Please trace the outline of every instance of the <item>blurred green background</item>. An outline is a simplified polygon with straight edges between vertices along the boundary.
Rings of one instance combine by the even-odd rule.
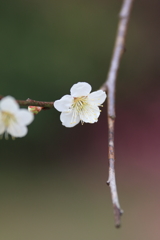
[[[160,240],[160,232],[159,228],[160,218],[159,210],[160,202],[160,146],[160,99],[159,88],[160,66],[159,68],[160,53],[159,49],[160,35],[159,27],[160,17],[159,12],[160,4],[158,0],[141,0],[134,3],[127,36],[126,51],[122,60],[117,83],[116,108],[117,115],[116,122],[116,165],[117,183],[121,206],[125,210],[122,219],[122,228],[118,230],[114,228],[114,220],[109,188],[105,185],[108,177],[106,107],[105,103],[98,123],[79,125],[74,128],[68,129],[62,126],[59,117],[60,113],[55,110],[44,111],[37,115],[34,122],[30,125],[28,134],[25,138],[13,140],[1,140],[0,177],[0,240],[7,240],[133,240]],[[122,1],[110,0],[58,0],[6,0],[0,2],[0,63],[1,95],[11,95],[18,99],[25,99],[29,98],[44,101],[53,101],[68,93],[73,84],[82,81],[90,83],[94,90],[98,89],[104,81],[109,67],[116,33],[119,13]]]

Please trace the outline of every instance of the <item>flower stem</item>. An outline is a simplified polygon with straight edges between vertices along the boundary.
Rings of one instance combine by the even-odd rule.
[[[27,100],[16,100],[19,105],[22,106],[27,106],[25,107],[32,106],[36,106],[43,107],[43,110],[45,110],[53,108],[53,106],[54,102],[50,102],[38,101],[33,100],[28,98]],[[5,96],[0,95],[0,100]]]

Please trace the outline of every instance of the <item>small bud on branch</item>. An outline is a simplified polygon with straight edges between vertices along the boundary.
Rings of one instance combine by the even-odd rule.
[[[33,106],[29,106],[28,109],[28,111],[32,112],[35,116],[36,115],[43,109],[43,107]]]

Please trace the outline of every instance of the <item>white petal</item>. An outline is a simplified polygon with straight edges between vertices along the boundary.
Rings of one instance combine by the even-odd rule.
[[[79,82],[76,84],[74,84],[70,90],[72,96],[75,97],[88,96],[88,95],[91,91],[92,87],[91,89],[91,85],[85,82]]]
[[[0,116],[0,135],[4,133],[5,131],[5,126]]]
[[[3,123],[1,111],[0,113],[0,134],[3,134],[5,131],[5,124]]]
[[[25,109],[20,109],[15,116],[17,121],[20,126],[21,124],[21,126],[30,124],[33,120],[34,119],[34,115],[32,113]]]
[[[65,127],[70,127],[68,128],[73,127],[79,123],[80,121],[79,115],[75,118],[74,119],[74,123],[73,120],[73,111],[68,112],[70,113],[63,112],[61,113],[60,118],[60,119],[62,123]]]
[[[22,137],[26,135],[28,131],[27,127],[23,126],[20,126],[20,125],[16,123],[11,123],[13,124],[10,124],[7,130],[7,132],[13,136],[14,137]]]
[[[100,111],[98,107],[97,106],[93,106],[92,108],[92,106],[88,106],[85,110],[82,111],[80,115],[80,119],[84,122],[89,123],[93,123],[98,121],[98,118],[100,114]]]
[[[73,97],[70,95],[67,95],[63,96],[60,100],[56,100],[54,103],[54,107],[59,111],[61,112],[66,111],[68,111],[71,107],[73,101]]]
[[[0,109],[3,111],[7,111],[13,113],[17,112],[19,108],[19,106],[15,99],[13,97],[9,96],[5,97],[1,100],[0,105]]]
[[[91,104],[93,103],[93,105],[97,105],[98,106],[102,104],[105,100],[107,96],[105,92],[101,90],[97,90],[99,91],[91,92],[93,93],[89,94],[88,98]]]

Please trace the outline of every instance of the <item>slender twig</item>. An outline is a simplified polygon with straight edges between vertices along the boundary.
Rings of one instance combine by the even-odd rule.
[[[108,76],[105,83],[102,85],[101,89],[108,92],[108,128],[109,132],[108,145],[109,170],[109,177],[107,183],[110,187],[113,206],[114,211],[115,225],[116,227],[120,227],[120,216],[122,215],[123,211],[120,207],[117,190],[116,184],[115,171],[115,160],[114,139],[114,124],[116,115],[115,114],[115,94],[116,80],[120,62],[121,57],[125,49],[125,40],[127,29],[130,14],[133,1],[134,0],[124,0],[122,6],[119,16],[119,22],[117,34],[114,49]]]
[[[49,109],[53,108],[53,106],[54,102],[50,102],[36,101],[28,98],[27,100],[16,100],[19,105],[22,106],[27,106],[25,107],[30,106],[36,106],[43,107],[43,109]],[[5,96],[0,95],[0,100]]]

